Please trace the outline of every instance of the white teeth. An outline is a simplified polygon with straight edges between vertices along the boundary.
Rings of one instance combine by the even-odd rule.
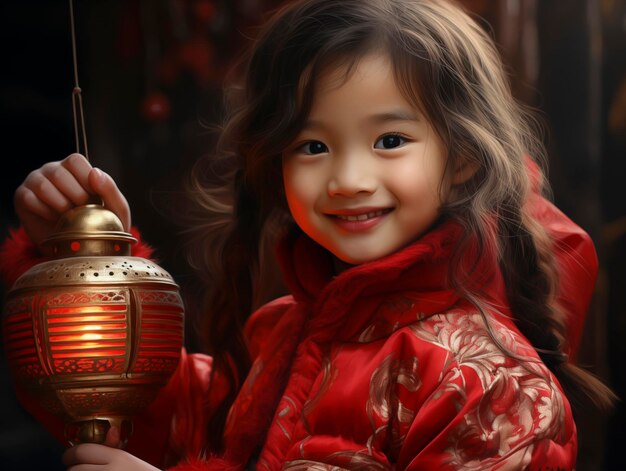
[[[365,214],[357,215],[335,215],[340,219],[353,222],[356,221],[362,221],[383,215],[386,212],[383,210],[376,210],[378,211],[369,212]]]

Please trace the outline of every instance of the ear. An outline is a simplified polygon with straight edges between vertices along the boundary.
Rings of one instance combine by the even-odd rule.
[[[452,177],[452,184],[455,185],[463,184],[472,178],[478,169],[479,167],[478,163],[468,160],[464,158],[460,158],[455,164],[455,168]]]

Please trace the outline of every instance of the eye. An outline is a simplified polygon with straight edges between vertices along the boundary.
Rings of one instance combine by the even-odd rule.
[[[328,152],[328,147],[323,143],[319,141],[309,141],[300,146],[299,150],[308,155],[314,155]]]
[[[375,143],[374,148],[381,149],[391,149],[399,147],[405,144],[408,141],[400,135],[396,134],[388,134],[383,136]]]

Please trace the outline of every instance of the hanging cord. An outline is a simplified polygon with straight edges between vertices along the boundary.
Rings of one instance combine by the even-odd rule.
[[[89,160],[85,122],[83,108],[83,102],[78,77],[78,71],[76,45],[74,18],[73,0],[69,0],[71,31],[71,37],[73,57],[74,79],[74,87],[72,93],[72,106],[76,148],[76,152],[81,154],[80,149],[79,128],[82,135],[82,141],[84,150],[83,154],[87,160]]]

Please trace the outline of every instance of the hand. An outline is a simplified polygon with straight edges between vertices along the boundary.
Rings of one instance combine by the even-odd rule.
[[[73,446],[64,453],[63,458],[63,462],[68,467],[68,471],[158,471],[158,469],[146,462],[122,450],[98,444],[92,444],[88,443]]]
[[[130,209],[126,199],[110,176],[93,166],[81,154],[72,154],[61,161],[50,162],[30,173],[22,184],[15,190],[14,201],[16,212],[24,229],[34,243],[41,248],[44,240],[51,235],[61,214],[76,206],[86,204],[91,196],[97,195],[101,198],[105,206],[116,214],[121,220],[126,231],[130,230],[131,220]]]
[[[120,433],[118,427],[111,427],[107,433],[106,439],[103,445],[95,444],[80,444],[72,447],[65,452],[63,456],[63,462],[68,467],[68,471],[113,471],[117,470],[124,471],[154,471],[158,469],[123,450],[118,449],[121,443],[120,438]]]

